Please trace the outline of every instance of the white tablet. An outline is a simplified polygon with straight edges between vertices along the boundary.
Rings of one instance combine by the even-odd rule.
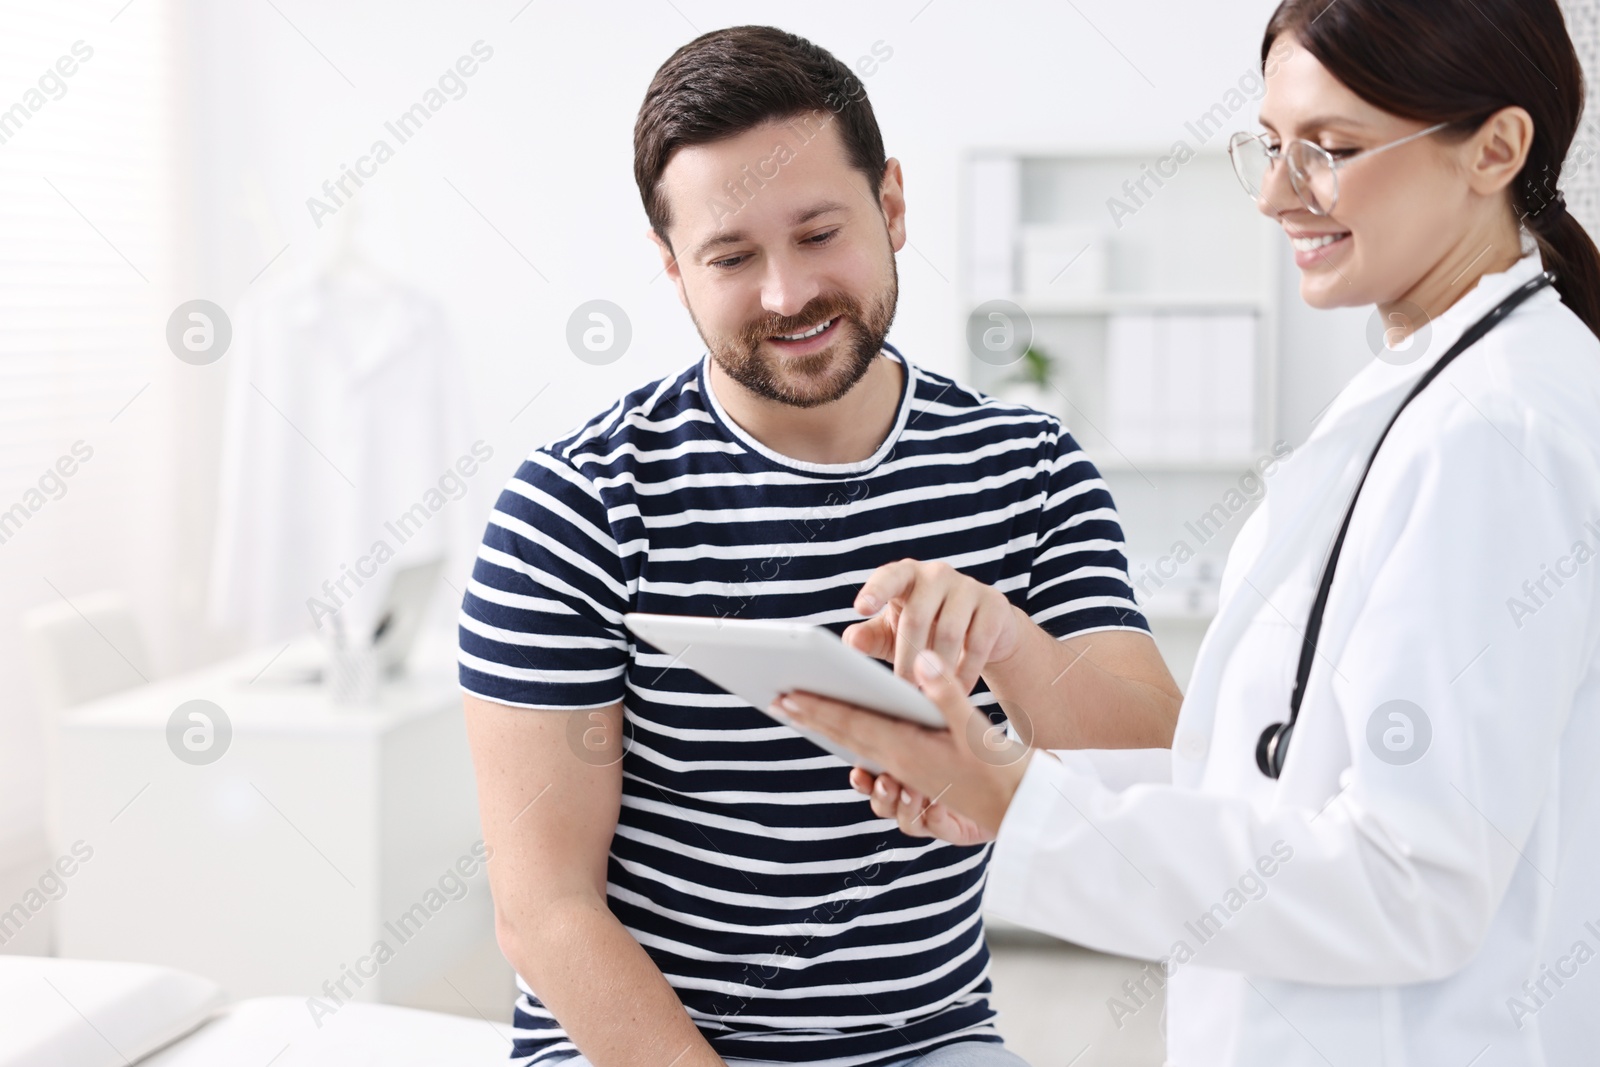
[[[885,664],[847,646],[829,630],[816,626],[786,622],[632,613],[624,614],[624,624],[636,635],[725,690],[770,714],[770,705],[782,693],[800,690],[862,706],[927,727],[942,729],[947,725],[937,706],[911,683],[898,676]],[[795,728],[823,748],[876,774],[883,769],[816,733]]]

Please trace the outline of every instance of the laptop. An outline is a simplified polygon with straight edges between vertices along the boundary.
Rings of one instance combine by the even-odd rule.
[[[424,622],[445,563],[444,557],[439,556],[396,567],[388,585],[373,628],[365,637],[372,648],[379,677],[391,677],[402,673]],[[312,684],[324,680],[327,650],[320,641],[296,641],[293,646],[251,680],[282,684]]]

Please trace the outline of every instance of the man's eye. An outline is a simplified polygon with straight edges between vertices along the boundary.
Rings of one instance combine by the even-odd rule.
[[[1347,158],[1356,155],[1362,150],[1358,148],[1336,148],[1324,146],[1324,150],[1331,156],[1337,159]]]
[[[730,269],[740,263],[744,257],[737,256],[715,261],[709,264],[715,268],[724,269]]]
[[[818,245],[826,244],[840,231],[836,229],[806,239],[807,243]]]

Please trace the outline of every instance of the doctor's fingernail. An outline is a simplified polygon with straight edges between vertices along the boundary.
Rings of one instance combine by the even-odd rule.
[[[888,798],[888,790],[881,780],[876,782],[874,788],[874,793],[881,798]]]
[[[900,804],[904,806],[909,806],[913,803],[913,799],[908,790],[902,790],[899,799]]]
[[[856,610],[861,614],[871,614],[879,610],[881,603],[877,598],[868,594],[861,594],[856,601]]]
[[[789,696],[783,696],[778,699],[777,704],[782,710],[791,716],[798,716],[804,714],[804,710],[800,704]]]

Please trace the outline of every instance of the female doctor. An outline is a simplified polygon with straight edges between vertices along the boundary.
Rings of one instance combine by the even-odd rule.
[[[984,734],[955,662],[1035,656],[1041,670],[1060,670],[1019,608],[993,625],[995,593],[950,570],[903,562],[880,570],[865,586],[857,608],[888,610],[849,632],[852,644],[886,658],[916,651],[916,676],[952,727],[935,732],[801,693],[785,696],[782,711],[888,769],[878,780],[856,768],[851,783],[908,833],[968,844],[996,837],[987,890],[989,911],[1087,946],[1153,961],[1133,984],[1106,992],[1115,1020],[1167,989],[1168,1062],[1180,1065],[1559,1065],[1597,1062],[1600,1035],[1600,389],[1600,255],[1555,191],[1584,100],[1580,66],[1554,0],[1284,0],[1265,32],[1262,134],[1236,137],[1231,150],[1241,181],[1293,244],[1304,299],[1317,308],[1376,304],[1383,344],[1278,472],[1227,560],[1218,613],[1203,641],[1170,752],[997,751],[967,739]],[[1013,722],[1060,709],[1010,708]]]

